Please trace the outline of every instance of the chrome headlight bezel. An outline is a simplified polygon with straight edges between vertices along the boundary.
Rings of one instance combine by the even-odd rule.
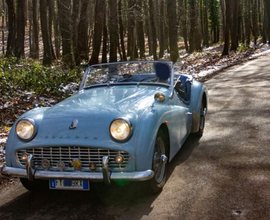
[[[132,134],[132,125],[128,119],[126,118],[118,117],[120,118],[115,118],[111,123],[109,129],[110,136],[116,141],[120,142],[124,142],[128,140],[131,136]],[[113,136],[112,127],[112,125],[117,122],[118,121],[122,122],[121,121],[125,124],[126,124],[129,130],[129,131],[128,135],[124,136],[126,137],[122,139],[117,138],[114,134]]]
[[[37,129],[36,128],[35,121],[33,119],[25,118],[20,120],[19,120],[16,125],[15,130],[16,133],[19,138],[24,141],[29,141],[33,139],[36,134]],[[22,122],[30,123],[32,127],[32,129],[29,129],[32,131],[31,136],[30,134],[28,138],[24,138],[23,136],[20,136],[18,129],[18,125],[19,127],[20,123],[24,123]]]

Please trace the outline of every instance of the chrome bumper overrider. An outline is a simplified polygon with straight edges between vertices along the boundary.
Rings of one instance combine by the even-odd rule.
[[[104,181],[104,177],[102,172],[98,173],[99,172],[60,172],[48,171],[34,170],[33,175],[34,179],[74,179],[95,180],[99,180]],[[154,175],[154,172],[151,170],[145,170],[147,171],[129,172],[108,172],[108,176],[110,180],[118,180],[139,181],[143,181],[151,179]],[[0,171],[2,175],[18,177],[24,178],[28,178],[27,172],[26,169],[18,168],[16,168],[4,166]]]

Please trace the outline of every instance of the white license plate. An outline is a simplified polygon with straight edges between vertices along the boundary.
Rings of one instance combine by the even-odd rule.
[[[72,190],[89,190],[89,181],[85,180],[80,180],[62,179],[50,179],[49,183],[50,185],[50,189],[55,189]]]

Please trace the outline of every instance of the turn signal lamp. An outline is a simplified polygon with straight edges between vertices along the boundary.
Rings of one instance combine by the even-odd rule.
[[[28,155],[25,153],[24,152],[21,156],[21,160],[23,161],[27,161]]]

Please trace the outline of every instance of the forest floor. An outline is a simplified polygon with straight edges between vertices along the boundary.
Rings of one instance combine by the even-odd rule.
[[[175,71],[176,73],[180,72],[186,74],[191,75],[197,80],[202,82],[206,81],[225,69],[256,58],[263,55],[270,53],[270,45],[266,44],[260,44],[254,47],[235,52],[231,52],[229,56],[221,56],[223,45],[217,44],[207,48],[203,49],[203,51],[190,54],[186,54],[184,50],[180,50],[180,60],[175,65]],[[0,97],[0,159],[0,169],[5,163],[5,150],[8,134],[13,124],[18,117],[25,112],[33,108],[34,108],[33,101],[36,100],[32,91],[14,91],[12,96],[4,95]],[[17,179],[4,177],[0,175],[0,190],[18,181]],[[57,103],[57,98],[51,97],[50,99],[42,97],[39,97],[38,102],[43,104],[41,106],[51,106]]]

